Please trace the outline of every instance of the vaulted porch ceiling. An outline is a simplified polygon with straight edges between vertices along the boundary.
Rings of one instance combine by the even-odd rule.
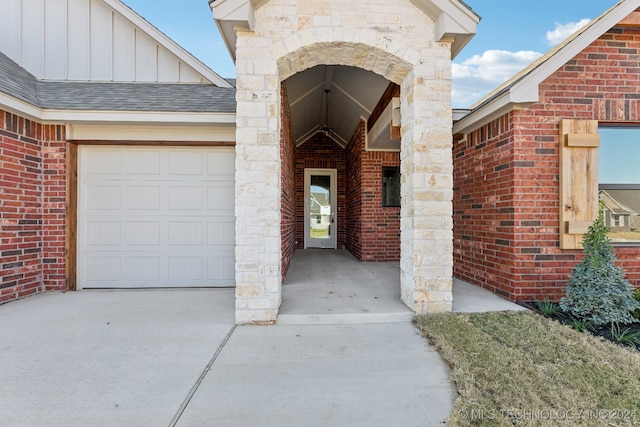
[[[368,119],[388,86],[390,81],[374,73],[354,67],[329,65],[320,65],[291,76],[285,82],[290,107],[295,144],[300,145],[318,132],[323,132],[341,146],[345,148],[356,129],[361,118]]]

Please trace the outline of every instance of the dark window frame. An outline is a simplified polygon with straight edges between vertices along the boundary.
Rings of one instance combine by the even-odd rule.
[[[381,173],[381,187],[382,199],[381,201],[382,207],[386,207],[395,208],[400,207],[401,199],[401,195],[400,191],[401,187],[401,181],[400,166],[383,166]],[[395,189],[389,187],[387,182],[384,181],[389,179],[397,179],[397,183],[393,186]],[[395,191],[391,196],[392,200],[389,200],[389,191]]]

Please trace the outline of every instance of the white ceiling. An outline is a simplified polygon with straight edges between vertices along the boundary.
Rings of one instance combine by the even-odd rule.
[[[337,143],[343,147],[347,145],[358,125],[360,118],[368,119],[389,84],[388,80],[374,73],[355,67],[327,65],[319,65],[294,75],[287,79],[285,83],[290,106],[294,138],[297,145],[301,145],[319,131],[330,129],[327,133]],[[328,120],[326,116],[326,102],[328,98]]]

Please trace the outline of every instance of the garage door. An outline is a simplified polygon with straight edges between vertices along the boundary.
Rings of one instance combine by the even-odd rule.
[[[234,285],[234,150],[229,148],[189,147],[80,146],[78,155],[78,257],[77,288],[215,287]]]

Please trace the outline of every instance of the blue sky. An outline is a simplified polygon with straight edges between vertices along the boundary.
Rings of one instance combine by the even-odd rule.
[[[574,31],[588,19],[594,18],[615,4],[617,0],[543,0],[529,1],[507,0],[466,0],[467,4],[482,17],[476,36],[454,60],[453,75],[453,106],[461,108],[467,107],[534,60]],[[124,0],[124,2],[223,77],[235,77],[235,69],[227,50],[219,35],[206,0]]]
[[[467,108],[586,23],[616,4],[618,0],[466,0],[467,4],[482,17],[476,36],[454,60],[452,72],[453,84],[453,107]],[[235,77],[234,65],[214,23],[207,0],[124,0],[125,3],[223,77]],[[603,133],[603,145],[609,145],[604,139],[613,139],[621,142],[600,151],[600,182],[640,182],[637,170],[632,164],[622,169],[620,163],[621,153],[639,151],[637,142],[631,146],[621,140],[638,140],[635,135],[640,133],[636,128],[636,132],[612,133],[608,136]],[[639,155],[625,156],[633,164]],[[624,171],[622,175],[612,175]]]

